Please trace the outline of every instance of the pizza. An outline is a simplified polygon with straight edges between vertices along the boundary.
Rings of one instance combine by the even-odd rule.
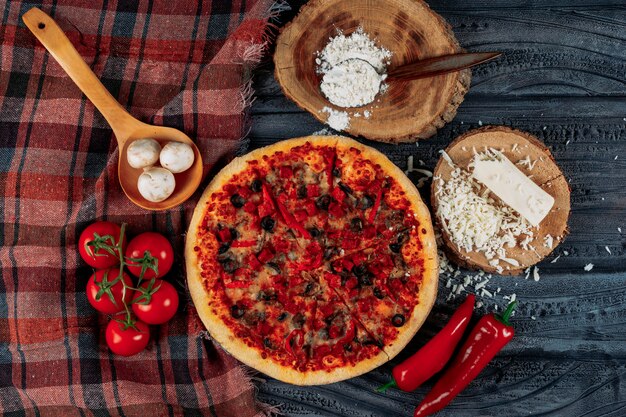
[[[438,271],[435,239],[430,216],[415,187],[395,165],[379,152],[348,138],[332,136],[312,136],[283,141],[235,159],[214,178],[203,194],[195,210],[186,239],[185,255],[189,290],[199,315],[212,337],[240,361],[276,379],[299,385],[325,384],[357,376],[385,363],[403,348],[422,325],[436,298]]]

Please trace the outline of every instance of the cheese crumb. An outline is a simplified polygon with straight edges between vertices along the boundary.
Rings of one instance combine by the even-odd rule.
[[[559,255],[551,261],[552,264],[556,263],[560,257],[562,255]]]
[[[594,264],[590,263],[584,266],[584,270],[588,272],[592,270],[594,268]]]
[[[533,278],[535,282],[538,282],[540,280],[539,269],[539,268],[535,266],[533,270]]]
[[[608,246],[605,246],[606,251],[611,255],[612,254],[611,251]]]
[[[321,111],[328,114],[327,120],[327,124],[332,128],[338,131],[342,131],[347,129],[350,125],[350,118],[347,112],[343,111],[338,111],[329,107],[325,106]]]
[[[516,163],[519,165],[525,166],[529,168],[529,170],[533,170],[534,167],[537,162],[537,160],[536,159],[533,163],[531,160],[529,155],[527,155],[526,158],[520,160]]]
[[[547,234],[544,238],[544,246],[548,248],[552,248],[553,246],[553,238],[551,235]]]

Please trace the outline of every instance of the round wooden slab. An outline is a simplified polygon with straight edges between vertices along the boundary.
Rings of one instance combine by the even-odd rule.
[[[485,147],[501,150],[503,154],[545,191],[555,198],[555,203],[550,212],[534,230],[534,240],[530,243],[535,250],[524,250],[518,245],[506,250],[507,257],[517,260],[521,266],[515,267],[501,260],[500,265],[505,269],[501,272],[489,264],[483,252],[467,252],[457,247],[450,239],[441,226],[442,220],[437,214],[438,208],[438,200],[436,191],[440,185],[441,181],[434,180],[432,185],[431,204],[448,254],[451,260],[463,267],[483,270],[487,272],[506,275],[517,275],[530,266],[535,264],[552,252],[568,232],[567,223],[570,211],[570,190],[569,185],[547,147],[530,134],[505,127],[495,126],[473,130],[459,137],[450,144],[446,151],[456,166],[467,171],[474,154],[473,148],[478,152],[484,151]],[[449,181],[453,168],[441,157],[435,169],[434,178],[440,177],[444,181]],[[532,171],[527,165],[518,165],[517,162],[528,157],[534,164]],[[555,239],[551,248],[544,245],[544,238],[549,235]],[[494,199],[499,200],[493,193]],[[507,264],[510,269],[506,269]]]
[[[325,123],[329,115],[321,110],[325,107],[350,113],[369,111],[372,117],[368,118],[350,116],[350,126],[345,132],[371,139],[386,142],[408,142],[430,137],[441,127],[453,118],[470,84],[471,73],[469,69],[458,72],[418,80],[389,83],[389,90],[379,95],[375,101],[363,107],[346,109],[332,105],[322,94],[319,86],[321,78],[316,71],[316,53],[323,50],[330,38],[336,36],[339,29],[347,36],[360,27],[381,46],[390,50],[393,54],[389,68],[418,60],[462,51],[449,25],[421,0],[313,0],[302,7],[297,17],[283,28],[277,40],[274,58],[276,77],[287,97]]]

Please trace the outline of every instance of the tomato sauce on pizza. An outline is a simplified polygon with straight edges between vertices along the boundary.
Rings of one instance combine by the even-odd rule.
[[[437,278],[436,250],[430,217],[413,184],[382,154],[353,140],[340,137],[309,137],[280,142],[236,159],[217,175],[206,190],[196,209],[187,238],[186,256],[189,288],[199,313],[210,333],[232,354],[244,362],[278,379],[299,384],[327,383],[361,374],[387,361],[401,350],[420,327],[431,307],[436,294]]]

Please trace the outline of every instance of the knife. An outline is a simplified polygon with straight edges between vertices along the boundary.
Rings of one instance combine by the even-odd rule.
[[[467,68],[489,61],[501,55],[501,52],[481,52],[479,53],[460,53],[440,56],[417,61],[397,67],[388,71],[387,80],[404,80],[404,81],[435,76],[461,70]]]

